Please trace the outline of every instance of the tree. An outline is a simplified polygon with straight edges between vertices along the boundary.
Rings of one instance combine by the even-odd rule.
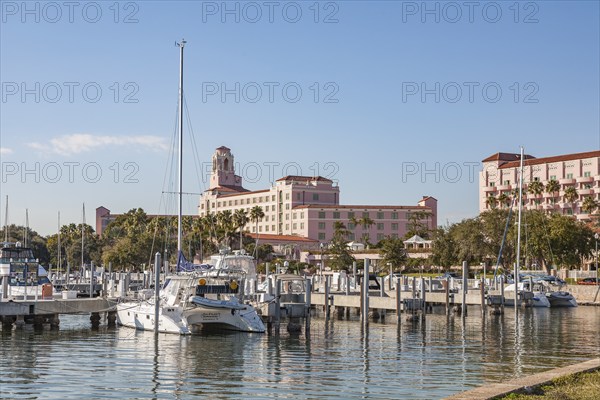
[[[433,264],[447,268],[458,263],[458,259],[456,258],[454,250],[456,246],[449,231],[451,227],[442,227],[434,231],[432,236],[433,242],[431,260]]]
[[[598,207],[598,202],[592,197],[594,196],[587,196],[586,198],[585,196],[582,206],[582,210],[588,214],[592,214]]]
[[[560,191],[560,185],[558,181],[554,179],[551,179],[551,180],[547,182],[545,189],[547,193],[555,195]]]
[[[504,192],[503,192],[498,196],[497,200],[500,205],[501,208],[505,208],[510,206],[511,202],[511,197],[507,194]]]
[[[429,239],[429,231],[427,221],[430,216],[430,212],[420,211],[409,213],[407,225],[407,230],[406,237],[409,238],[415,235],[417,235],[425,239]]]
[[[496,197],[493,193],[490,193],[486,199],[486,205],[491,209],[495,209],[497,205],[498,201]]]
[[[258,243],[258,223],[265,215],[263,210],[262,207],[258,206],[251,207],[249,216],[250,220],[251,221],[255,223],[255,232],[256,236],[255,245],[255,250]]]
[[[575,202],[578,198],[579,197],[577,191],[574,187],[570,186],[565,189],[564,194],[564,198],[567,203],[571,204],[571,207],[574,208],[574,204]]]
[[[348,243],[347,239],[349,232],[344,224],[337,220],[334,224],[334,232],[329,245],[329,253],[330,257],[328,261],[328,266],[335,270],[347,269],[355,260],[355,259],[348,247]]]
[[[242,249],[243,245],[242,235],[244,227],[249,221],[249,219],[244,209],[236,209],[233,215],[233,219],[234,225],[238,230],[239,228],[239,248]]]
[[[384,265],[390,264],[394,270],[401,266],[407,259],[407,256],[403,241],[399,238],[387,237],[380,242],[381,246],[380,250],[380,254]]]
[[[5,230],[8,229],[8,241],[13,243],[20,242],[23,246],[27,245],[27,247],[31,248],[35,257],[38,259],[41,264],[45,264],[52,263],[56,266],[56,261],[52,259],[47,247],[47,239],[41,236],[35,231],[30,228],[27,228],[23,226],[18,226],[14,224],[11,224],[7,227],[3,227],[0,230],[0,237],[3,241],[5,237]],[[25,243],[25,238],[28,241]]]
[[[539,201],[538,197],[543,193],[544,189],[544,185],[539,181],[533,181],[528,184],[527,191],[532,194],[534,195],[535,199],[536,209],[538,204],[539,206]]]

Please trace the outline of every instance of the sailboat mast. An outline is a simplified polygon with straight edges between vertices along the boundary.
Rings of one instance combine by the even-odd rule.
[[[183,165],[182,161],[183,143],[183,57],[184,53],[183,50],[186,42],[183,38],[177,45],[180,49],[180,71],[179,94],[179,127],[178,150],[178,219],[177,242],[178,255],[182,248],[182,173]]]
[[[518,219],[517,236],[517,247],[515,268],[514,272],[515,294],[515,310],[517,310],[517,299],[519,278],[520,262],[520,253],[521,231],[522,208],[523,180],[524,151],[524,149],[521,145],[520,160],[519,187]]]
[[[60,211],[58,211],[58,251],[57,262],[58,266],[57,271],[60,271],[61,267],[61,241],[60,222]]]
[[[5,237],[4,239],[5,243],[8,243],[8,231],[9,227],[8,220],[8,195],[6,195],[6,201],[5,208],[6,206],[5,213]]]
[[[82,218],[81,237],[81,263],[82,275],[83,277],[84,269],[84,237],[85,217],[85,205],[83,202],[82,214]]]

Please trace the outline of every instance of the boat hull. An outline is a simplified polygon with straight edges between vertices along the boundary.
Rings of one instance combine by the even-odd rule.
[[[553,292],[547,293],[548,299],[552,307],[576,307],[578,306],[574,296],[567,292],[561,292]]]
[[[198,304],[193,302],[185,308],[165,306],[159,308],[159,318],[158,331],[162,333],[168,333],[185,335],[204,330],[226,330],[262,333],[266,331],[264,324],[252,306],[238,303],[235,307],[225,302],[219,306],[217,302],[213,304]],[[117,320],[120,325],[140,330],[154,330],[155,312],[153,303],[146,302],[130,302],[120,303],[117,307]]]

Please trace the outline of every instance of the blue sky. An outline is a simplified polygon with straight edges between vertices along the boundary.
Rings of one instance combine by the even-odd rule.
[[[4,224],[5,195],[9,195],[9,222],[23,225],[27,208],[31,227],[44,235],[55,232],[59,210],[62,223],[81,222],[81,203],[86,203],[86,222],[93,224],[93,209],[102,205],[118,213],[140,206],[150,213],[165,213],[161,200],[171,141],[174,133],[177,102],[179,54],[175,41],[185,38],[185,94],[196,145],[192,147],[187,124],[184,192],[198,193],[206,188],[193,160],[207,165],[216,146],[230,146],[248,189],[261,189],[286,173],[312,175],[316,172],[339,181],[342,204],[415,204],[424,194],[438,198],[440,225],[478,214],[478,173],[481,159],[499,151],[518,152],[520,145],[537,157],[600,149],[599,5],[598,1],[476,2],[345,1],[250,2],[154,1],[120,2],[29,2],[1,1],[0,51],[1,220]],[[197,196],[185,196],[185,213],[196,213]]]

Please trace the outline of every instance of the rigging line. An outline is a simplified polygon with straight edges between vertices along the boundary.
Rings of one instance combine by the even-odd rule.
[[[506,240],[506,238],[509,228],[510,221],[512,216],[513,208],[516,201],[515,197],[513,200],[510,209],[509,207],[509,212],[505,226],[502,240],[498,256],[497,258],[496,267],[494,270],[494,277],[493,275],[494,280],[496,279],[499,266],[502,254]]]
[[[186,114],[186,119],[188,124],[188,128],[190,133],[190,139],[192,146],[193,154],[193,158],[196,171],[196,177],[198,181],[198,187],[204,190],[204,184],[201,178],[202,171],[201,167],[202,163],[199,157],[198,147],[196,142],[190,115],[188,108],[187,101],[184,95],[184,103]]]

